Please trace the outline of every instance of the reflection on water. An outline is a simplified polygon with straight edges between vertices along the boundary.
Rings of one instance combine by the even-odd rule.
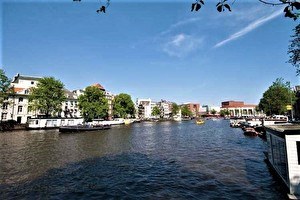
[[[24,131],[0,134],[0,199],[27,198],[90,198],[94,197],[103,198],[152,198],[205,199],[214,198],[235,199],[240,198],[263,199],[283,199],[287,197],[280,187],[280,183],[273,179],[264,160],[263,152],[266,148],[266,143],[259,138],[245,137],[240,129],[231,129],[226,121],[208,121],[201,127],[190,121],[178,123],[173,122],[153,123],[141,123],[128,126],[122,126],[103,131],[74,134],[59,134],[57,130],[37,131]]]

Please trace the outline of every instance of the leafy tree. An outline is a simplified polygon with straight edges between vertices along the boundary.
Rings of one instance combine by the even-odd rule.
[[[135,112],[135,109],[134,104],[132,100],[130,95],[122,93],[121,93],[114,98],[113,103],[113,114],[116,118],[117,117],[127,118],[128,115],[133,116]]]
[[[175,116],[178,112],[180,108],[179,107],[176,103],[172,103],[172,116]]]
[[[155,106],[152,111],[151,115],[154,116],[160,116],[161,115],[161,111],[158,106]]]
[[[64,92],[64,84],[59,80],[54,79],[56,78],[50,77],[45,77],[41,79],[40,79],[38,83],[36,88],[32,88],[30,89],[29,102],[29,106],[31,110],[36,110],[48,117],[56,113],[61,111],[62,104],[66,99]]]
[[[217,112],[215,109],[212,109],[211,112],[211,114],[215,115]]]
[[[11,81],[5,74],[4,70],[0,69],[0,104],[2,104],[5,98],[8,97],[8,96],[11,91],[10,85]]]
[[[105,96],[104,92],[99,89],[98,87],[92,86],[88,86],[85,90],[83,94],[79,96],[78,101],[78,106],[81,111],[83,117],[87,122],[97,118],[104,118],[108,116],[108,101],[105,97]]]
[[[292,38],[291,42],[289,46],[288,53],[290,57],[289,61],[288,62],[292,64],[296,69],[296,72],[299,77],[300,73],[300,24],[299,24],[295,27],[294,32],[295,30],[295,35],[291,36]]]
[[[264,4],[266,4],[274,6],[279,6],[286,5],[283,11],[285,13],[285,17],[287,17],[291,18],[295,20],[299,17],[299,13],[298,10],[300,10],[300,4],[299,0],[276,0],[275,2],[270,0],[257,0],[260,2]],[[232,12],[230,4],[228,0],[221,0],[216,4],[216,8],[218,12],[222,12],[227,11]],[[195,3],[192,3],[192,6],[191,11],[199,11],[200,9],[204,4],[204,0],[195,0]],[[235,2],[236,1],[232,1],[231,5],[233,5]]]
[[[231,115],[230,114],[230,113],[228,109],[224,110],[222,110],[220,111],[220,115],[224,117],[225,116]]]
[[[187,105],[185,105],[181,107],[181,110],[182,116],[191,117],[193,114],[190,110]]]
[[[269,5],[274,6],[280,6],[285,5],[283,12],[286,14],[283,16],[291,18],[295,20],[299,17],[300,4],[299,0],[273,0],[257,0],[258,2]],[[236,1],[237,0],[233,0],[231,4],[228,0],[219,0],[217,4],[216,3],[216,8],[218,12],[222,12],[227,11],[231,12],[232,11],[231,7]],[[191,7],[191,11],[198,11],[204,6],[205,2],[205,0],[195,0]],[[106,0],[106,4],[104,5],[105,4],[100,5],[100,8],[95,12],[100,13],[105,13],[110,4],[110,0]],[[75,1],[79,2],[82,0],[72,0]]]
[[[286,113],[286,106],[292,104],[292,106],[295,99],[295,95],[291,89],[290,87],[290,83],[288,82],[284,82],[283,78],[278,78],[268,89],[268,90],[264,92],[263,96],[260,100],[259,105],[258,105],[260,110],[262,110],[268,115],[278,114],[282,114]]]

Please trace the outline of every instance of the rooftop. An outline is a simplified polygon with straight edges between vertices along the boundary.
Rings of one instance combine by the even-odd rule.
[[[98,88],[101,90],[105,91],[105,88],[101,85],[98,83],[94,83],[96,84],[91,85]]]
[[[266,126],[266,129],[274,132],[286,134],[296,134],[300,135],[300,124],[292,124],[288,123],[286,124],[274,125]]]
[[[12,83],[17,83],[19,79],[26,80],[36,80],[37,81],[41,79],[42,77],[33,76],[21,75],[19,73],[15,76],[14,77],[12,81]]]

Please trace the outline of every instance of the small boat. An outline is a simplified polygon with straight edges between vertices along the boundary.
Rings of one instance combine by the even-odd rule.
[[[59,128],[59,132],[63,133],[72,132],[76,132],[91,131],[104,130],[109,129],[112,127],[109,125],[99,125],[95,126],[89,125],[76,125],[74,126],[63,126]]]
[[[201,125],[205,123],[206,122],[202,119],[196,119],[196,123],[197,125]]]
[[[258,134],[258,133],[254,128],[250,127],[244,129],[244,134],[248,136],[257,136]]]

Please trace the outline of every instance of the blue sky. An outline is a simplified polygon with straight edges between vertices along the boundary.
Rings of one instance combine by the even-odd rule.
[[[263,93],[272,83],[277,78],[281,77],[295,85],[300,84],[299,79],[295,74],[295,68],[286,62],[288,58],[287,51],[292,30],[299,22],[284,18],[282,11],[279,7],[270,7],[254,1],[236,1],[232,7],[233,12],[218,13],[215,8],[215,3],[208,3],[198,12],[190,12],[190,6],[193,1],[122,1],[112,0],[106,14],[97,14],[96,9],[106,1],[88,1],[74,2],[70,0],[54,1],[41,1],[2,0],[0,6],[1,10],[2,54],[0,58],[1,64],[9,77],[13,77],[16,73],[38,76],[53,76],[62,81],[69,90],[78,89],[98,82],[108,90],[115,94],[123,92],[130,94],[133,98],[150,98],[156,100],[164,99],[178,103],[189,102],[197,102],[201,104],[220,105],[221,101],[232,100],[239,100],[254,104],[258,103]]]

